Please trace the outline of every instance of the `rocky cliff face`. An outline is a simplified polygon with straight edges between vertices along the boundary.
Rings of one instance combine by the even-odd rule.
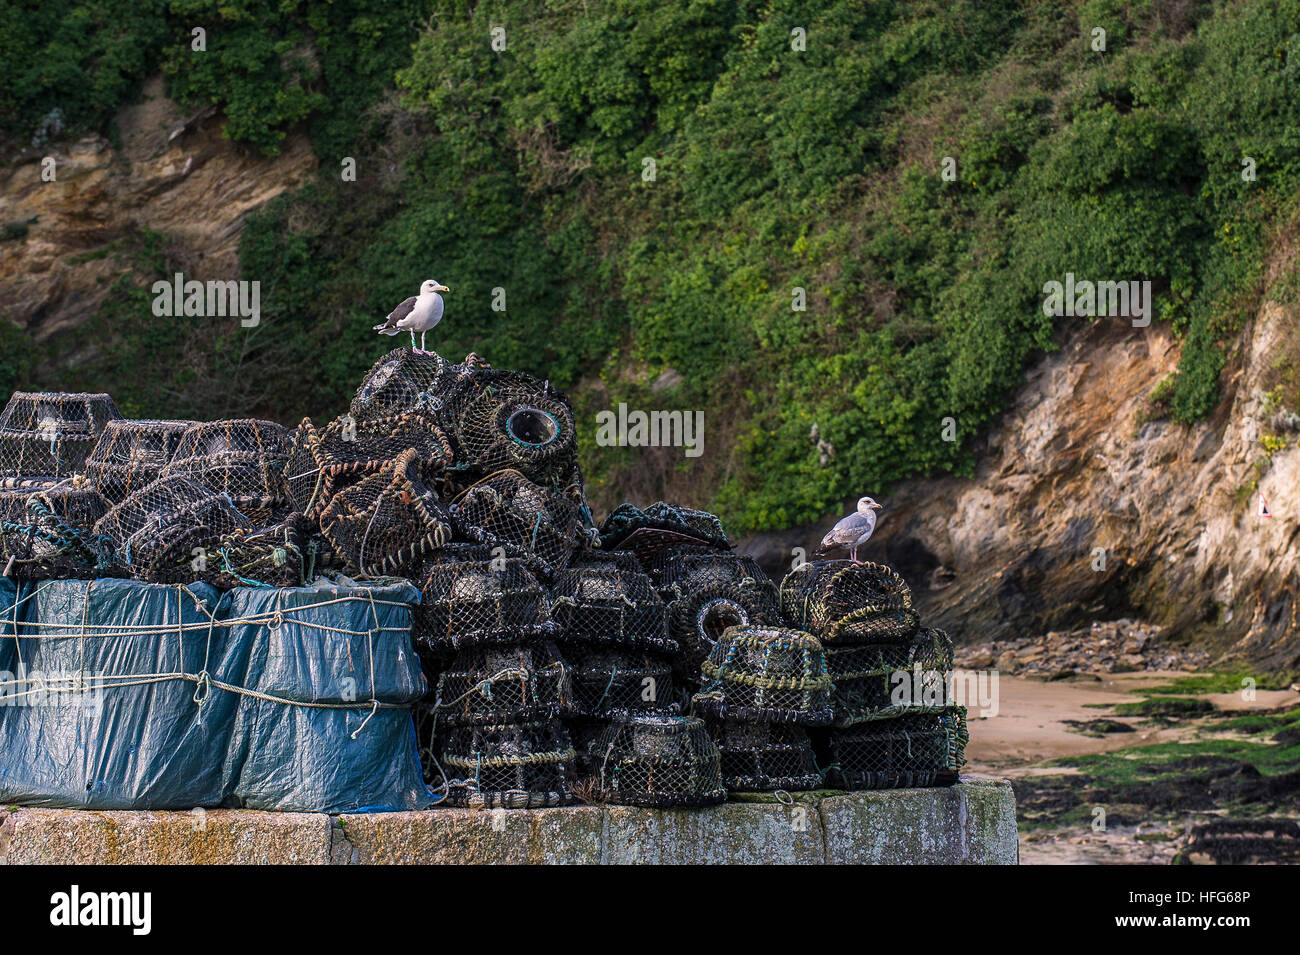
[[[121,141],[118,147],[98,135],[58,144],[42,151],[29,150],[0,169],[0,224],[18,232],[0,242],[0,317],[31,329],[40,340],[79,323],[95,310],[122,269],[109,250],[147,229],[166,235],[169,257],[195,278],[224,280],[238,278],[237,244],[240,228],[248,213],[276,195],[301,184],[317,165],[306,136],[290,137],[280,155],[271,159],[246,152],[221,136],[221,119],[207,111],[189,115],[163,94],[161,78],[147,83],[141,103],[121,110],[116,119]],[[54,157],[55,181],[42,179],[44,157]]]
[[[1300,631],[1297,627],[1297,519],[1300,515],[1300,452],[1295,449],[1298,418],[1276,407],[1266,392],[1293,355],[1300,330],[1296,307],[1269,303],[1260,310],[1225,372],[1225,397],[1212,418],[1189,428],[1168,420],[1152,420],[1151,390],[1178,365],[1179,343],[1166,326],[1136,329],[1114,319],[1063,326],[1062,347],[1032,368],[1011,408],[979,444],[979,464],[974,478],[915,481],[892,490],[875,537],[859,556],[892,564],[911,582],[923,618],[968,643],[1004,639],[1128,615],[1163,625],[1165,639],[1196,641],[1216,654],[1294,673],[1300,666]],[[812,549],[838,514],[815,526],[750,539],[741,546],[778,575],[789,567],[791,547]],[[1273,517],[1257,515],[1261,492]]]

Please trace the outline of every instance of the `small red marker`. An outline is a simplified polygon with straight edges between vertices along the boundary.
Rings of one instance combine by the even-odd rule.
[[[1257,512],[1258,516],[1266,518],[1271,518],[1271,513],[1261,491],[1258,500],[1258,508]]]

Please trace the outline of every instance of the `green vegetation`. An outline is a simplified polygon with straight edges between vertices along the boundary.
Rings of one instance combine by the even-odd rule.
[[[1255,680],[1254,688],[1258,690],[1285,689],[1288,684],[1286,680],[1274,675],[1270,675],[1246,672],[1211,672],[1178,677],[1166,684],[1134,690],[1132,692],[1147,695],[1239,693],[1246,688],[1245,679]]]
[[[131,390],[141,413],[180,414],[181,390],[232,372],[252,381],[203,398],[204,405],[285,418],[338,413],[365,367],[382,351],[368,327],[430,275],[453,287],[435,344],[454,359],[474,349],[498,365],[530,369],[570,390],[584,415],[624,400],[637,407],[706,408],[706,455],[692,463],[674,457],[646,490],[720,508],[733,531],[777,528],[816,518],[846,498],[908,476],[971,471],[971,441],[1002,407],[1032,354],[1053,347],[1055,323],[1041,312],[1043,283],[1073,274],[1095,280],[1151,279],[1157,316],[1185,338],[1178,374],[1154,396],[1177,421],[1194,421],[1214,408],[1226,355],[1264,291],[1267,256],[1292,219],[1300,176],[1300,0],[1157,3],[1152,0],[923,0],[862,4],[847,0],[408,1],[333,0],[146,2],[108,20],[108,3],[61,0],[30,17],[0,16],[0,66],[19,79],[0,95],[3,132],[25,143],[55,107],[72,127],[97,126],[156,68],[182,102],[220,106],[230,137],[268,154],[296,127],[308,128],[323,169],[318,183],[273,203],[250,222],[240,242],[244,278],[262,281],[262,329],[204,333],[202,349],[171,320],[142,321],[137,288],[123,282],[99,318],[114,341],[75,368],[81,386]],[[592,484],[630,488],[643,457],[586,454]],[[0,385],[37,376],[5,348]],[[823,467],[810,432],[813,424],[836,451]],[[67,374],[66,355],[40,364],[47,379]],[[339,181],[341,157],[357,158],[357,182]],[[207,29],[207,53],[188,49],[193,26]],[[681,383],[655,392],[649,383],[674,368]],[[1095,26],[1108,31],[1105,53],[1089,47]],[[507,311],[492,310],[494,288],[505,288]],[[941,177],[945,156],[955,159],[956,181]],[[492,28],[503,27],[504,51],[492,49]],[[950,416],[960,440],[939,440]],[[807,311],[791,308],[803,288]]]
[[[1211,701],[1186,697],[1154,696],[1144,700],[1119,704],[1114,707],[1115,716],[1137,716],[1182,718],[1199,716],[1214,712],[1215,708]]]

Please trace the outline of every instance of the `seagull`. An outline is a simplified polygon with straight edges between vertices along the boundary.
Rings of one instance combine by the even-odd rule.
[[[374,326],[374,330],[386,335],[398,335],[402,329],[410,332],[412,350],[420,354],[427,354],[424,349],[426,333],[439,323],[443,313],[444,303],[438,292],[450,290],[435,280],[426,280],[421,284],[419,295],[410,297],[401,302],[387,317],[386,323]],[[418,330],[421,336],[420,349],[415,349],[415,334]]]
[[[876,525],[877,517],[875,512],[883,507],[870,497],[859,498],[855,512],[843,518],[826,534],[818,548],[818,554],[834,547],[845,547],[849,549],[851,559],[858,564],[857,549],[865,544],[872,534]]]

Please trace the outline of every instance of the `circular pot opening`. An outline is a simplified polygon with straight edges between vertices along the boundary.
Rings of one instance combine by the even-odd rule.
[[[516,409],[509,416],[506,423],[506,428],[512,439],[518,443],[532,447],[543,447],[552,443],[559,437],[559,425],[554,416],[547,412],[537,408],[524,406]]]
[[[716,643],[727,627],[748,625],[749,619],[743,607],[733,601],[723,598],[715,598],[704,605],[700,610],[697,617],[699,632],[711,644]]]

